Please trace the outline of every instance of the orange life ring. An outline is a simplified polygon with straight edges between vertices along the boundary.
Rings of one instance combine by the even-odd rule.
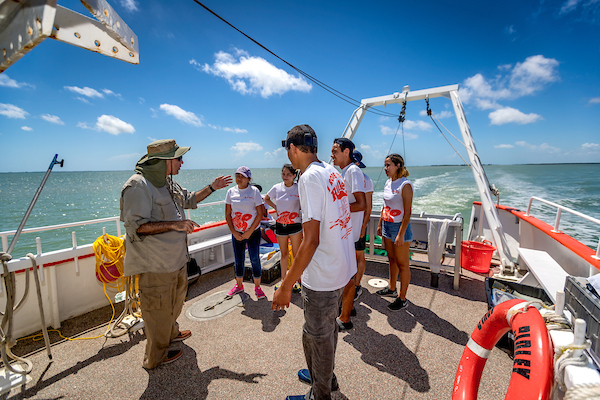
[[[505,399],[520,399],[524,400],[533,399],[545,400],[549,399],[553,380],[553,354],[551,344],[543,318],[537,309],[530,307],[523,312],[527,302],[518,299],[504,302],[492,308],[483,317],[474,330],[464,351],[458,367],[454,383],[452,400],[476,400],[483,369],[492,349],[501,337],[507,332],[512,329],[515,340],[514,347],[514,361],[510,383],[506,394]]]

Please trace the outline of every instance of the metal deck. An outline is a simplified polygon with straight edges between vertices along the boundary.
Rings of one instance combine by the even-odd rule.
[[[193,336],[173,346],[183,349],[183,358],[148,372],[141,367],[145,343],[143,331],[119,338],[72,341],[61,340],[55,332],[50,332],[53,343],[53,362],[48,360],[41,341],[23,340],[13,349],[16,354],[28,354],[34,365],[31,382],[10,392],[7,398],[60,399],[284,399],[286,395],[307,393],[308,387],[297,379],[297,370],[305,367],[301,338],[303,318],[300,295],[293,294],[291,307],[284,312],[275,313],[270,309],[274,284],[262,285],[268,300],[257,301],[250,282],[245,289],[250,298],[241,306],[219,318],[203,321],[194,321],[185,317],[185,311],[194,303],[233,285],[233,268],[229,267],[203,276],[191,288],[179,320],[182,329],[191,329]],[[367,282],[373,278],[388,278],[388,264],[369,262],[362,283],[364,291],[357,303],[353,330],[339,333],[335,370],[341,390],[333,393],[333,399],[450,399],[457,366],[470,334],[487,309],[483,277],[463,270],[459,291],[452,290],[452,275],[442,273],[438,290],[429,287],[429,270],[413,267],[408,297],[410,304],[404,311],[390,312],[386,307],[391,299],[381,298]],[[510,376],[513,361],[496,347],[487,362],[479,392],[479,400],[503,398]],[[102,335],[112,312],[109,306],[63,323],[62,334],[86,337]]]

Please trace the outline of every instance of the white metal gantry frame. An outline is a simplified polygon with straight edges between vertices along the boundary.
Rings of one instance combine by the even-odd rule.
[[[353,113],[341,137],[352,139],[356,132],[367,110],[372,107],[390,104],[404,104],[410,101],[423,100],[440,97],[446,97],[452,101],[459,126],[468,154],[474,176],[482,202],[482,207],[491,230],[494,243],[503,266],[503,272],[514,273],[514,265],[504,233],[484,171],[476,149],[475,145],[458,92],[459,86],[457,84],[434,88],[412,91],[406,86],[402,93],[398,92],[389,95],[365,99],[361,100],[361,104]]]
[[[110,5],[106,0],[80,0],[97,20],[89,18],[66,8],[57,5],[57,0],[0,0],[0,73],[8,68],[45,39],[50,38],[70,44],[114,58],[134,64],[139,64],[139,48],[137,36]],[[49,68],[45,64],[42,68]]]

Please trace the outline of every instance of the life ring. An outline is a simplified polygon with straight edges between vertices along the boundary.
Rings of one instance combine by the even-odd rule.
[[[465,348],[457,370],[453,388],[452,400],[476,400],[483,369],[492,349],[502,336],[511,329],[515,338],[514,349],[514,361],[510,383],[505,398],[506,400],[519,399],[525,400],[534,399],[545,400],[549,399],[553,380],[553,354],[551,344],[544,321],[538,310],[533,307],[529,307],[523,312],[527,302],[518,299],[504,302],[490,309],[483,317],[474,330]]]

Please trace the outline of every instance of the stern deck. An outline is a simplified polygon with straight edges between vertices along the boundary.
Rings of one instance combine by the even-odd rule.
[[[190,329],[193,334],[188,340],[172,345],[183,350],[183,357],[176,362],[147,371],[141,367],[146,338],[142,330],[114,339],[101,338],[81,341],[61,341],[55,332],[51,332],[53,361],[49,362],[42,342],[22,341],[13,349],[16,354],[28,356],[34,365],[31,382],[10,392],[7,399],[78,398],[178,399],[284,399],[286,395],[307,393],[308,387],[297,379],[297,370],[306,367],[301,342],[303,318],[300,294],[293,294],[291,306],[284,312],[275,313],[270,309],[274,283],[262,286],[269,300],[257,301],[249,282],[245,286],[250,297],[244,305],[217,319],[199,322],[185,318],[185,310],[199,300],[220,291],[227,291],[233,283],[233,267],[227,267],[203,276],[191,287],[179,321],[181,329]],[[363,293],[356,303],[357,316],[353,317],[354,329],[339,334],[335,371],[340,384],[340,391],[332,393],[335,399],[450,399],[458,363],[472,330],[487,311],[483,277],[464,270],[459,291],[452,290],[453,275],[442,272],[438,290],[429,286],[430,272],[425,268],[411,268],[412,276],[408,297],[411,304],[404,311],[390,312],[386,307],[391,299],[379,297],[368,283],[371,278],[388,279],[388,264],[369,261],[362,283]],[[510,378],[512,360],[498,348],[494,348],[484,371],[479,392],[479,400],[503,398]],[[62,333],[89,337],[103,334],[112,311],[109,306],[63,323]]]

